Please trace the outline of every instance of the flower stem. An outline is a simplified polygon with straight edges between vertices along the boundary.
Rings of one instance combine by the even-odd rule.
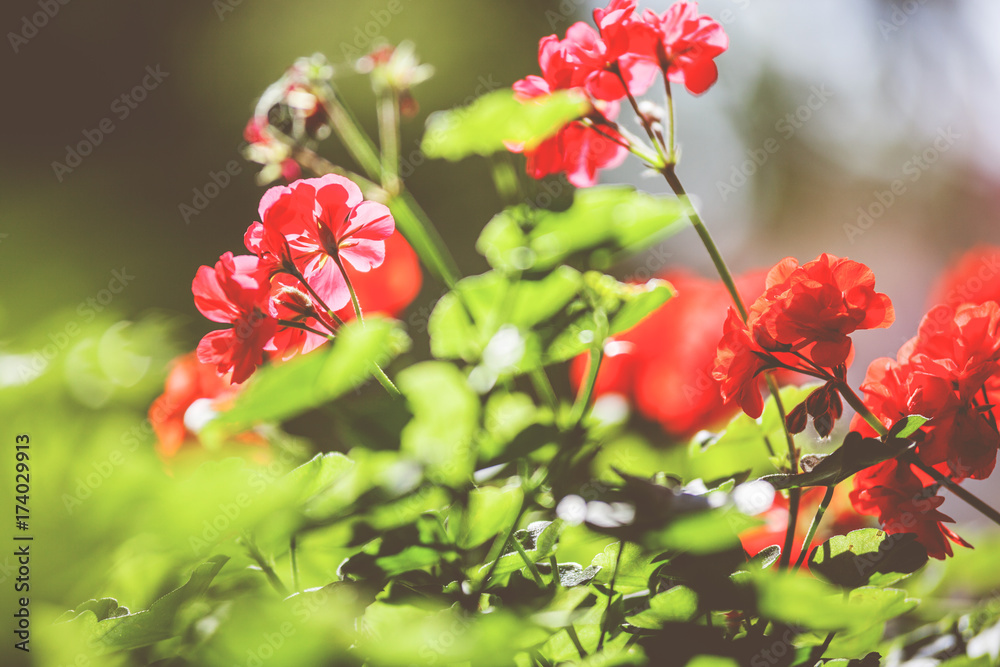
[[[527,554],[520,542],[514,537],[511,542],[515,549],[521,557],[535,582],[541,587],[545,586],[540,574],[535,564]],[[559,576],[557,572],[555,576]]]
[[[740,295],[733,276],[712,237],[710,233],[702,221],[677,176],[673,164],[667,164],[662,171],[665,178],[673,191],[686,208],[686,212],[714,264],[742,319],[746,321],[748,312]]]
[[[558,407],[558,398],[544,369],[540,367],[532,370],[529,374],[530,379],[535,389],[539,396],[554,412]]]
[[[450,288],[459,281],[460,273],[454,260],[436,229],[430,221],[426,214],[400,184],[398,193],[387,192],[387,203],[404,237],[411,243],[425,265],[437,278]],[[332,87],[328,86],[321,100],[334,128],[353,157],[362,167],[371,180],[383,183],[382,162],[373,143],[347,108],[340,100]]]
[[[573,406],[570,418],[570,424],[574,426],[578,425],[586,415],[592,399],[600,366],[604,355],[604,342],[606,337],[607,319],[602,310],[596,310],[595,315],[599,323],[598,327],[601,331],[595,332],[595,338],[590,350],[588,374]],[[604,326],[599,325],[603,322]]]
[[[293,588],[296,592],[300,592],[297,556],[297,537],[294,533],[290,539],[290,543],[289,548]]]
[[[344,279],[348,289],[355,314],[359,322],[364,322],[362,311],[353,284],[349,275],[338,252],[333,257]]]
[[[672,165],[676,164],[675,134],[674,106],[670,82],[666,70],[663,70],[663,76],[667,102],[668,124],[668,137],[667,150],[668,164]]]
[[[614,567],[611,576],[609,584],[608,599],[608,603],[601,626],[601,631],[596,651],[600,651],[603,647],[604,640],[608,629],[607,624],[611,616],[611,609],[615,592],[615,582],[621,559],[624,546],[624,542],[619,539]]]
[[[288,590],[283,583],[274,570],[261,553],[252,539],[244,535],[241,541],[246,549],[249,556],[254,560],[265,575],[272,586],[278,593],[284,597],[289,594]]]
[[[400,143],[399,102],[398,94],[392,87],[387,87],[379,93],[378,107],[379,135],[381,151],[382,179],[382,185],[392,197],[399,194],[401,187],[399,176],[399,147]]]
[[[779,569],[786,569],[790,567],[791,551],[793,546],[801,497],[801,490],[797,488],[789,490],[789,498],[788,517],[785,536],[778,564]]]
[[[375,378],[386,390],[390,395],[396,398],[403,397],[400,391],[379,365],[377,362],[372,361],[370,371]]]
[[[799,557],[795,564],[794,569],[799,569],[805,561],[807,557],[811,543],[817,532],[821,521],[833,497],[835,486],[828,486],[824,496],[818,508],[804,540]]]
[[[1000,513],[991,506],[947,476],[922,461],[912,452],[906,452],[901,458],[908,463],[915,466],[944,486],[957,496],[995,523],[1000,525]]]

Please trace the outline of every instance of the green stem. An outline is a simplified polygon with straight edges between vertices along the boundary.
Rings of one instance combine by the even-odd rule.
[[[828,486],[824,496],[818,508],[804,540],[799,557],[795,564],[794,569],[799,569],[805,561],[807,557],[811,543],[815,536],[821,521],[833,497],[835,486]]]
[[[567,625],[565,629],[576,649],[581,659],[585,659],[588,655],[572,623]]]
[[[558,398],[544,369],[539,367],[532,370],[529,374],[530,379],[538,395],[553,412],[557,411],[558,405]]]
[[[667,103],[668,123],[668,143],[667,147],[668,165],[676,165],[675,134],[674,106],[670,82],[666,72],[664,69],[663,76],[665,87]]]
[[[429,270],[450,289],[454,288],[461,276],[457,265],[436,228],[408,191],[403,190],[398,197],[391,198],[388,205],[403,235],[411,244]]]
[[[676,175],[673,164],[667,164],[662,171],[665,178],[673,191],[684,205],[687,214],[712,260],[742,319],[746,321],[748,313],[736,285],[735,280],[709,231],[705,226]],[[673,131],[671,122],[671,136]]]
[[[393,196],[398,195],[401,189],[401,184],[399,176],[399,155],[400,135],[399,112],[399,100],[397,92],[392,87],[388,87],[379,93],[378,114],[380,146],[381,146],[382,182],[383,187]]]
[[[912,464],[931,477],[937,482],[947,488],[953,493],[995,523],[1000,525],[1000,512],[960,485],[931,466],[927,465],[912,452],[908,452],[900,458],[908,463]]]
[[[780,554],[778,566],[779,569],[787,569],[790,565],[791,550],[793,546],[801,497],[801,490],[797,488],[789,490],[789,501],[787,527],[781,554]]]
[[[535,582],[541,587],[545,587],[544,582],[535,564],[528,555],[516,537],[512,537],[511,542],[518,553],[521,557]]]
[[[340,100],[337,91],[331,86],[325,86],[319,98],[332,125],[350,154],[366,173],[372,181],[382,182],[382,175],[381,162],[375,147],[371,140],[363,130],[348,108]]]
[[[592,399],[600,366],[604,355],[603,342],[591,346],[588,373],[583,386],[573,406],[570,418],[570,424],[575,426],[579,424],[587,414],[587,410]],[[603,337],[598,336],[597,340],[603,341]]]
[[[490,562],[490,566],[480,580],[476,590],[481,593],[486,587],[497,565],[507,543],[511,541],[516,541],[513,536],[521,519],[528,510],[529,502],[528,504],[529,497],[526,492],[520,509],[515,518],[504,535],[498,537],[494,542],[487,557]]]
[[[601,626],[601,631],[597,647],[598,652],[602,649],[607,631],[608,620],[611,615],[611,609],[615,593],[615,585],[617,573],[620,565],[624,544],[623,540],[619,540],[617,552],[614,566],[609,583],[608,604]]]
[[[403,235],[412,245],[427,268],[449,288],[453,288],[460,276],[457,266],[441,237],[426,215],[409,193],[402,189],[395,197],[386,192],[386,200]],[[382,163],[374,145],[345,105],[342,104],[332,87],[328,87],[320,98],[334,128],[353,157],[362,167],[372,181],[383,182]],[[317,165],[324,169],[326,165]]]
[[[378,363],[372,361],[369,369],[371,373],[375,378],[392,397],[397,398],[401,398],[402,396],[401,392],[387,375]]]
[[[290,539],[290,548],[289,546],[291,568],[293,588],[298,593],[301,589],[299,583],[299,576],[297,558],[297,537],[294,533]]]
[[[364,322],[362,311],[353,284],[340,256],[339,251],[333,257],[344,279],[350,294],[351,302],[355,311],[355,315],[359,322]]]
[[[252,539],[245,536],[242,541],[249,555],[257,564],[266,576],[269,582],[276,591],[284,597],[288,597],[288,590],[269,563],[268,563],[255,544]]]

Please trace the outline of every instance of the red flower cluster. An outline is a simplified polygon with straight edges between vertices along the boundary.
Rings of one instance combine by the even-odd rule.
[[[723,324],[731,298],[721,281],[702,278],[683,271],[669,271],[659,276],[671,283],[677,291],[676,296],[633,328],[617,336],[607,344],[595,387],[595,396],[614,393],[624,396],[646,417],[659,423],[668,434],[683,438],[705,428],[711,428],[728,419],[738,408],[735,404],[723,401],[717,381],[712,376],[716,353],[716,337]],[[755,271],[736,279],[741,294],[759,295],[764,291],[765,271]],[[571,381],[576,388],[585,376],[589,361],[588,355],[580,355],[571,366]]]
[[[998,410],[991,407],[1000,402],[1000,276],[1000,248],[983,246],[968,252],[945,274],[932,291],[931,302],[935,304],[921,322],[917,335],[901,347],[896,359],[880,358],[870,364],[862,389],[869,409],[887,427],[906,416],[916,414],[930,418],[916,452],[921,461],[958,482],[966,478],[986,479],[995,467],[1000,438],[997,429]],[[877,516],[887,532],[915,532],[933,557],[942,558],[953,553],[949,541],[965,546],[969,545],[942,524],[952,520],[936,509],[944,501],[937,493],[933,480],[913,466],[893,460],[869,468],[855,475],[852,500],[859,511]],[[868,436],[875,430],[858,416],[851,427]]]
[[[233,327],[207,334],[198,346],[198,358],[204,363],[214,365],[220,374],[231,372],[233,384],[243,383],[263,362],[266,355],[283,359],[312,350],[327,340],[327,332],[334,332],[339,321],[353,317],[348,278],[360,302],[374,310],[395,315],[411,301],[419,290],[421,274],[413,251],[401,237],[394,237],[394,221],[385,205],[364,200],[358,186],[342,176],[330,175],[321,178],[300,180],[286,187],[273,187],[264,194],[259,207],[261,222],[252,223],[245,235],[245,245],[254,255],[224,254],[214,268],[201,266],[192,285],[196,306],[207,318]],[[381,271],[387,252],[387,245],[393,248],[400,259]]]
[[[723,398],[737,400],[748,416],[759,417],[764,407],[757,377],[764,371],[775,368],[788,368],[826,380],[842,379],[853,352],[850,336],[855,330],[888,327],[894,320],[893,306],[887,296],[874,290],[874,276],[867,266],[851,260],[822,253],[816,260],[800,266],[794,258],[783,259],[768,273],[765,292],[750,307],[746,323],[731,307],[720,340],[713,376],[721,383]]]
[[[597,169],[618,166],[625,158],[628,144],[614,128],[613,121],[617,114],[619,100],[644,94],[660,72],[666,80],[684,84],[693,95],[705,92],[717,79],[717,70],[713,59],[728,47],[728,39],[720,25],[709,17],[698,15],[697,3],[684,0],[675,4],[661,16],[648,9],[642,15],[636,14],[636,0],[612,0],[606,8],[594,10],[594,18],[598,31],[583,22],[574,23],[561,41],[555,34],[543,38],[539,45],[539,60],[542,76],[529,76],[515,83],[513,89],[520,100],[525,101],[559,90],[580,89],[592,99],[591,126],[577,120],[567,124],[554,136],[529,149],[512,147],[515,152],[525,152],[528,159],[528,172],[535,178],[564,171],[569,181],[580,188],[595,185]]]
[[[935,307],[924,317],[917,336],[902,346],[896,359],[878,358],[869,367],[863,387],[867,406],[886,427],[908,415],[917,414],[930,418],[916,452],[921,461],[958,481],[968,478],[986,479],[995,467],[1000,438],[996,427],[998,412],[992,407],[1000,398],[1000,306],[990,300],[982,305],[964,304],[954,309],[945,305]],[[931,481],[908,465],[889,460],[856,475],[852,497],[858,510],[877,516],[888,532],[917,532],[934,557],[942,558],[952,552],[945,538],[964,544],[940,523],[951,520],[935,509],[944,500],[928,491]],[[856,415],[852,428],[866,435],[874,433],[872,427]]]

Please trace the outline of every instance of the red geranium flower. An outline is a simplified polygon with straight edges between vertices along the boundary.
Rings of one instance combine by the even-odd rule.
[[[203,337],[197,348],[198,359],[203,363],[215,365],[220,374],[232,371],[232,384],[243,383],[263,362],[264,348],[277,329],[277,322],[270,310],[268,299],[270,288],[266,273],[261,271],[258,257],[247,255],[234,257],[230,251],[221,256],[214,268],[205,266],[199,268],[192,285],[195,305],[204,316],[215,322],[231,324],[232,328],[209,333]]]
[[[636,0],[612,0],[606,8],[595,9],[593,15],[601,36],[607,45],[606,52],[609,69],[616,65],[632,96],[639,96],[646,92],[655,79],[660,70],[656,54],[659,37],[657,31],[635,14]]]
[[[197,438],[184,423],[185,413],[194,402],[201,399],[224,402],[235,396],[240,389],[240,385],[231,385],[228,374],[220,376],[213,366],[199,362],[196,352],[190,352],[174,360],[166,380],[163,394],[154,400],[149,410],[149,421],[158,439],[157,448],[162,457],[170,457],[176,454],[184,444]]]
[[[854,488],[849,496],[857,512],[876,516],[886,533],[914,533],[932,558],[942,559],[953,554],[949,541],[967,547],[972,546],[942,524],[954,520],[937,510],[945,499],[933,493],[931,486],[917,476],[909,464],[902,464],[897,460],[889,460],[866,469],[856,474],[854,480]]]
[[[869,366],[863,388],[868,408],[888,427],[903,417],[912,414],[919,414],[931,419],[924,428],[926,436],[918,445],[917,452],[923,462],[936,466],[946,464],[945,472],[957,479],[971,478],[984,479],[990,475],[995,465],[1000,438],[995,425],[998,411],[983,408],[995,404],[994,378],[1000,373],[1000,307],[993,301],[980,306],[962,305],[955,311],[945,305],[934,308],[922,321],[918,334],[901,348],[897,360],[877,359]],[[857,415],[851,428],[869,436],[874,431]]]
[[[603,126],[601,132],[578,121],[574,121],[564,126],[553,136],[530,148],[520,145],[509,145],[508,149],[514,152],[523,152],[527,158],[527,171],[533,178],[540,179],[549,174],[566,173],[568,181],[578,187],[591,187],[597,183],[597,169],[612,168],[621,165],[628,152],[620,135],[609,126]],[[522,102],[562,89],[555,83],[536,76],[530,76],[515,83],[513,89]],[[603,116],[599,112],[594,111],[599,123],[603,118],[614,118],[617,113],[617,105],[607,104]]]
[[[759,417],[763,406],[757,375],[768,368],[789,367],[823,379],[842,378],[852,355],[852,344],[849,334],[859,329],[888,327],[894,319],[892,304],[887,296],[874,291],[874,278],[869,268],[857,262],[825,254],[801,267],[793,257],[782,260],[768,273],[765,292],[750,307],[746,324],[742,322],[734,310],[730,312],[718,350],[713,376],[720,381],[723,398],[737,400],[749,416]]]
[[[339,310],[351,300],[338,260],[363,273],[382,264],[385,256],[385,240],[394,232],[394,221],[387,207],[375,202],[364,200],[360,189],[346,177],[330,174],[320,178],[299,180],[288,186],[271,188],[262,198],[260,208],[261,222],[252,224],[245,237],[246,247],[260,256],[268,268],[273,270],[291,263],[330,309]]]
[[[950,268],[945,271],[931,289],[928,306],[947,305],[953,313],[962,304],[980,304],[990,301],[1000,302],[1000,246],[981,245],[971,249],[959,258]],[[943,315],[947,311],[939,311],[938,315]],[[952,316],[949,312],[947,319]]]
[[[718,72],[713,59],[728,49],[728,38],[721,26],[711,18],[699,15],[697,3],[683,0],[674,4],[662,15],[658,15],[652,10],[647,9],[642,16],[644,21],[655,29],[658,39],[656,55],[660,68],[671,82],[681,83],[694,95],[702,94],[717,80]]]
[[[848,335],[859,329],[886,328],[894,322],[894,311],[888,296],[874,291],[875,276],[868,267],[858,262],[824,253],[815,260],[801,266],[792,258],[787,258],[774,267],[768,276],[766,292],[750,310],[756,340],[772,341],[793,351],[801,350],[818,365],[831,368],[847,362],[853,346]]]

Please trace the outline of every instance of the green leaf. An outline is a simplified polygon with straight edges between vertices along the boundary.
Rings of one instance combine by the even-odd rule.
[[[139,648],[175,636],[174,620],[183,605],[203,595],[215,577],[230,558],[218,554],[196,568],[187,583],[158,599],[146,610],[121,616],[112,616],[100,619],[97,612],[109,611],[110,604],[94,605],[87,603],[81,606],[81,612],[69,622],[88,625],[94,644],[99,645],[102,653]]]
[[[287,473],[283,481],[286,487],[295,491],[300,502],[304,502],[321,493],[336,481],[341,479],[350,472],[354,465],[352,461],[341,453],[330,452],[317,455],[310,460]]]
[[[430,117],[421,147],[428,157],[456,161],[474,154],[486,156],[505,149],[505,141],[532,147],[552,135],[567,123],[588,113],[590,104],[585,97],[574,91],[561,91],[522,103],[516,100],[510,88],[487,93],[466,107],[436,113]]]
[[[881,462],[897,457],[915,446],[912,442],[900,439],[891,439],[887,442],[872,438],[864,438],[857,432],[852,431],[846,436],[842,445],[828,456],[824,457],[808,472],[793,475],[785,474],[768,475],[762,478],[777,489],[786,489],[809,486],[833,486],[847,479],[859,471]]]
[[[927,550],[917,541],[915,534],[902,533],[890,535],[873,527],[853,531],[846,535],[836,536],[813,549],[809,562],[810,571],[833,583],[850,588],[870,583],[874,585],[885,586],[896,582],[921,568],[928,560]]]
[[[523,492],[519,487],[511,488],[481,487],[470,492],[466,516],[461,520],[462,530],[457,540],[457,545],[463,549],[469,549],[479,545],[494,537],[511,525],[520,509],[523,498]]]
[[[772,545],[763,549],[750,559],[748,566],[752,569],[762,570],[767,568],[779,559],[781,550],[780,545]]]
[[[402,431],[401,450],[425,464],[427,477],[436,483],[451,486],[462,485],[468,480],[474,468],[476,458],[473,446],[473,438],[478,428],[480,405],[478,398],[469,386],[464,374],[452,364],[440,362],[424,362],[407,368],[398,375],[397,384],[406,397],[414,417]]]
[[[601,571],[596,579],[601,583],[608,584],[614,572],[616,590],[625,593],[630,593],[647,589],[650,585],[650,577],[658,565],[653,562],[655,554],[644,550],[640,545],[630,542],[615,542],[605,547],[602,553],[597,554],[593,560],[591,565],[600,567]],[[620,560],[618,556],[619,545],[623,545]]]
[[[770,569],[752,573],[750,578],[756,591],[758,608],[762,617],[811,630],[824,631],[859,631],[910,611],[917,604],[916,600],[908,599],[904,590],[866,587],[854,589],[846,600],[841,590],[818,580],[797,573],[777,572]]]
[[[284,364],[268,366],[259,369],[231,409],[222,413],[207,426],[204,433],[216,437],[224,433],[240,432],[262,422],[285,420],[336,398],[360,385],[370,377],[370,363],[377,361],[383,364],[405,348],[405,335],[394,321],[369,316],[363,323],[352,321],[342,327],[333,342],[311,353],[300,356]]]
[[[909,415],[896,422],[890,430],[889,436],[900,439],[909,439],[924,425],[929,421],[929,418],[921,415]]]
[[[537,562],[548,557],[554,552],[563,521],[558,520],[554,522],[542,521],[533,522],[524,529],[516,531],[512,537],[520,543],[529,559],[533,562]],[[511,545],[498,560],[491,576],[495,578],[525,568],[526,564],[520,553]],[[484,574],[489,571],[492,561],[480,567],[480,572]]]
[[[601,570],[599,566],[592,565],[584,568],[578,563],[564,562],[558,564],[558,570],[559,584],[565,588],[569,588],[587,585],[597,577]],[[546,562],[539,562],[536,567],[541,574],[551,574],[551,564]]]
[[[499,273],[491,272],[463,279],[454,290],[440,299],[431,314],[428,325],[431,341],[431,350],[435,357],[446,359],[462,359],[468,362],[478,362],[488,344],[504,325],[511,325],[523,336],[527,337],[532,327],[556,315],[576,297],[582,285],[582,274],[568,267],[561,267],[540,280],[511,281]],[[524,366],[520,361],[512,362],[516,366]]]
[[[672,622],[685,622],[692,619],[698,609],[698,595],[691,589],[682,585],[678,585],[654,596],[649,599],[649,607],[634,615],[627,617],[628,622],[636,627],[648,629],[661,629],[665,623]]]
[[[544,271],[571,260],[582,259],[585,268],[605,270],[623,256],[637,252],[658,242],[684,228],[686,223],[677,199],[656,197],[627,186],[606,186],[576,191],[571,207],[563,211],[532,211],[522,207],[509,208],[498,214],[486,225],[477,243],[477,248],[495,269],[507,271]],[[522,225],[527,219],[534,222],[530,229],[523,229]]]

